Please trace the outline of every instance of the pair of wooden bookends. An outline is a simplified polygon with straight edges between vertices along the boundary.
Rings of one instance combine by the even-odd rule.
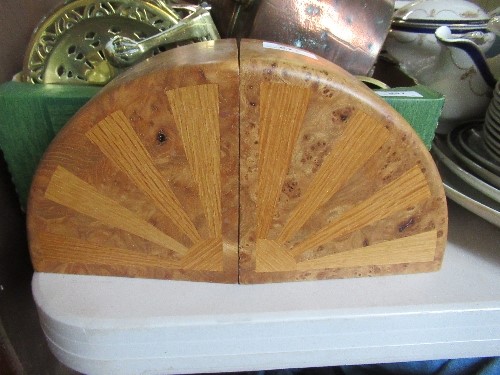
[[[36,271],[235,283],[257,283],[396,274],[432,271],[440,268],[447,234],[446,200],[439,175],[430,154],[410,126],[390,106],[344,70],[323,59],[282,46],[247,40],[221,40],[177,48],[141,63],[110,83],[72,118],[49,147],[34,178],[28,208],[28,231],[32,259]]]

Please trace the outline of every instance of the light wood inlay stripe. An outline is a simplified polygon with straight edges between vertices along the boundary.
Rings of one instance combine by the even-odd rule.
[[[208,225],[210,237],[222,237],[221,198],[220,142],[218,85],[214,84],[190,86],[169,91],[166,93],[171,107],[177,128],[181,137],[192,174],[198,188],[200,198]]]
[[[376,265],[389,265],[406,263],[427,262],[433,261],[435,255],[437,236],[437,231],[434,230],[403,238],[384,242],[327,256],[298,263],[295,269],[302,270],[321,269],[341,267],[358,267]]]
[[[272,240],[262,239],[258,239],[256,245],[256,265],[255,272],[269,272],[292,271],[296,269],[296,260],[283,248],[279,244]]]
[[[44,251],[40,256],[40,261],[55,261],[67,264],[94,264],[113,267],[114,266],[143,267],[145,266],[152,267],[173,268],[178,267],[178,263],[165,257],[147,254],[133,250],[107,247],[101,246],[70,237],[45,232],[39,233],[39,247],[43,247]]]
[[[402,210],[423,200],[428,199],[431,195],[426,179],[419,167],[415,166],[400,177],[383,187],[369,198],[344,213],[321,230],[297,245],[291,249],[291,254],[296,257],[300,256],[303,252],[317,247],[344,235],[352,232],[372,223],[380,220],[395,212]]]
[[[222,272],[223,270],[223,249],[222,238],[214,238],[199,243],[190,248],[187,254],[182,259],[181,266],[182,264],[182,269],[188,270]]]
[[[423,262],[432,262],[434,259],[437,240],[437,231],[434,230],[403,238],[384,242],[360,248],[350,250],[318,258],[296,263],[292,257],[287,254],[286,250],[274,242],[269,240],[258,240],[257,244],[256,263],[256,272],[272,272],[305,271],[337,268],[391,265],[397,264]]]
[[[259,148],[259,161],[258,165],[259,171],[257,217],[257,238],[266,238],[271,225],[275,210],[292,155],[309,102],[310,90],[304,87],[274,82],[263,82],[260,88]]]
[[[319,207],[329,200],[384,143],[389,136],[389,131],[377,120],[362,112],[357,112],[350,119],[345,131],[334,145],[331,152],[325,159],[318,172],[313,178],[310,186],[302,197],[300,202],[290,215],[281,233],[276,240],[279,243],[283,243],[290,239],[307,221]]]
[[[134,213],[118,204],[117,202],[101,194],[91,185],[82,180],[61,166],[57,167],[50,180],[45,193],[45,198],[69,208],[80,213],[91,217],[110,227],[120,229],[172,250],[178,253],[183,254],[187,252],[187,248],[146,221],[143,220]]]
[[[154,203],[179,229],[183,233],[195,243],[202,239],[170,187],[155,166],[149,154],[122,111],[117,111],[104,119],[86,133],[87,137],[99,148],[104,155],[115,163],[121,171],[125,173],[137,187],[147,195]]]

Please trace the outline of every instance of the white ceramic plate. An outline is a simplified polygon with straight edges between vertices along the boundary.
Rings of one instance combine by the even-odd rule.
[[[471,212],[475,214],[500,228],[500,205],[466,184],[447,168],[448,167],[438,160],[436,161],[443,183],[445,191],[447,197]]]
[[[463,149],[459,141],[459,137],[462,132],[468,130],[470,126],[468,123],[464,126],[453,129],[448,135],[447,138],[447,144],[450,150],[464,165],[464,167],[468,169],[474,174],[486,182],[498,189],[500,189],[500,176],[494,173],[483,167],[470,158]]]
[[[492,129],[491,129],[487,126],[485,126],[484,131],[484,142],[487,150],[491,158],[492,157],[496,162],[496,164],[500,164],[500,141],[498,141],[493,133]]]
[[[490,103],[490,104],[487,108],[486,112],[487,116],[490,116],[491,124],[493,126],[496,128],[500,128],[500,102],[498,105],[495,103]]]
[[[469,127],[459,133],[459,142],[466,154],[480,165],[492,172],[500,176],[500,166],[493,162],[485,148],[483,140],[483,132],[481,128],[482,122],[478,122],[476,121]]]
[[[500,190],[481,180],[460,166],[457,162],[456,158],[449,149],[445,140],[438,136],[435,137],[431,151],[435,157],[437,159],[443,164],[447,166],[450,171],[452,172],[463,181],[463,183],[471,187],[475,190],[485,195],[499,204],[500,204]]]
[[[498,120],[500,119],[500,98],[499,96],[498,100],[493,99],[493,100],[488,107],[487,111],[491,113],[497,121]]]
[[[487,112],[486,114],[485,121],[485,128],[489,134],[489,135],[494,137],[497,141],[500,141],[500,118],[498,122],[498,124],[494,118],[493,120],[493,116],[491,112]]]

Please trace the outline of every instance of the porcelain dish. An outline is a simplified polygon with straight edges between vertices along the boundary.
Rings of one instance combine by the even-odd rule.
[[[486,52],[493,44],[496,35],[488,30],[487,26],[490,19],[489,15],[477,5],[465,0],[450,1],[442,0],[421,0],[412,2],[395,11],[391,25],[391,29],[383,48],[401,64],[401,68],[408,74],[413,77],[422,69],[433,64],[441,48],[434,34],[437,29],[442,26],[448,26],[452,33],[461,35],[472,32],[479,36],[483,36],[484,42],[479,41],[478,45],[482,52]]]
[[[445,136],[439,135],[435,138],[431,151],[439,170],[445,190],[446,196],[468,210],[499,227],[500,227],[500,190],[494,186],[489,184],[479,177],[470,172],[460,164],[461,159],[456,157]],[[474,124],[463,124],[462,129],[468,129]],[[456,130],[454,138],[460,132]]]
[[[462,146],[461,142],[464,136],[465,132],[469,131],[473,125],[466,124],[466,126],[457,128],[450,132],[447,137],[447,143],[448,147],[455,157],[459,159],[459,162],[464,165],[464,167],[477,176],[497,189],[500,189],[500,175],[494,173],[489,170],[471,158]]]
[[[490,17],[482,8],[468,1],[460,0],[454,0],[453,2],[440,0],[427,0],[425,1],[416,1],[402,7],[395,12],[393,19],[391,28],[394,30],[402,30],[421,33],[429,33],[433,34],[436,29],[441,26],[446,25],[455,33],[462,33],[470,31],[480,31],[487,32],[487,28]]]
[[[468,125],[455,129],[451,134],[458,130],[458,141],[465,154],[475,162],[500,177],[500,166],[496,165],[491,159],[485,147],[484,140],[483,123],[482,122],[472,122],[469,127]]]
[[[445,166],[442,164],[437,164],[442,177],[445,191],[447,197],[471,212],[475,214],[500,228],[500,205],[470,187],[470,186],[462,184],[460,180]]]
[[[498,82],[495,87],[491,101],[487,109],[484,124],[484,142],[488,153],[494,160],[496,164],[500,166],[500,82]]]
[[[435,140],[431,151],[435,158],[448,167],[447,168],[458,177],[466,184],[483,194],[497,203],[500,204],[500,190],[489,184],[473,174],[463,167],[447,146],[447,143],[438,137]]]
[[[460,122],[483,116],[489,103],[496,80],[486,59],[485,54],[495,42],[496,34],[487,28],[492,17],[480,7],[466,0],[449,1],[443,0],[419,0],[411,3],[396,11],[391,26],[391,30],[384,44],[384,48],[388,55],[398,62],[402,71],[420,83],[444,95],[445,101],[437,132],[442,134],[447,133]]]

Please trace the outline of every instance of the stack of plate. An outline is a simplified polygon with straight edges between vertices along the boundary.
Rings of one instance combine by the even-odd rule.
[[[477,120],[465,123],[454,129],[447,135],[437,135],[433,143],[432,152],[441,174],[447,197],[490,222],[500,227],[500,159],[493,158],[486,141],[487,137],[485,121]],[[500,120],[500,111],[498,117]]]
[[[496,85],[494,92],[493,97],[487,110],[485,119],[484,128],[485,134],[484,132],[485,147],[490,156],[500,165],[500,80]]]

